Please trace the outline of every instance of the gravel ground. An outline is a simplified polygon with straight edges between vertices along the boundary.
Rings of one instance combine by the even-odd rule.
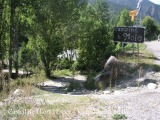
[[[147,50],[151,51],[155,56],[157,59],[156,61],[155,59],[155,64],[159,64],[160,66],[160,42],[156,41],[152,41],[150,42],[145,42],[145,43],[147,46]]]
[[[113,120],[112,117],[115,114],[124,114],[127,118],[127,120],[160,120],[160,72],[153,72],[150,74],[149,72],[145,79],[151,79],[156,81],[159,87],[154,90],[149,90],[146,85],[139,87],[130,87],[113,92],[115,93],[109,94],[104,94],[96,95],[96,94],[89,96],[93,99],[94,103],[90,102],[92,103],[86,107],[86,110],[83,110],[82,114],[78,115],[75,119],[89,118],[90,119],[97,119],[96,115],[97,117],[98,115],[98,119],[107,120]],[[160,65],[160,42],[156,41],[151,41],[153,42],[146,42],[144,43],[148,46],[147,47],[146,49],[150,51],[154,54],[157,59],[154,63]]]

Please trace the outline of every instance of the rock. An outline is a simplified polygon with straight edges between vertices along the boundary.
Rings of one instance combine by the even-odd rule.
[[[14,96],[18,96],[22,94],[22,90],[18,89],[16,89],[13,93]]]
[[[107,69],[107,71],[110,70],[109,67],[116,66],[118,64],[118,60],[113,56],[111,56],[107,61],[104,67],[104,70],[103,69],[102,73],[105,72],[106,72]]]
[[[147,86],[149,90],[154,90],[158,87],[157,84],[151,83],[150,82]]]
[[[2,101],[1,103],[0,101],[0,107],[4,106],[3,105]]]
[[[121,94],[120,91],[114,91],[114,95],[120,95]]]
[[[73,89],[73,92],[76,92],[76,89]]]
[[[141,82],[145,80],[147,78],[142,77],[140,78],[139,78],[135,81],[140,82]]]
[[[107,91],[103,91],[103,94],[111,94],[111,92],[106,90]]]
[[[118,61],[114,56],[110,56],[110,57],[107,61],[104,67],[104,68],[113,63],[117,62]]]
[[[118,71],[118,67],[119,61],[113,56],[111,56],[107,61],[104,67],[104,68],[100,74],[93,78],[95,81],[95,85],[96,85],[98,89],[104,89],[108,87],[110,83],[111,80],[112,82],[112,87],[115,83],[116,78],[117,80],[118,73],[117,75]],[[111,79],[112,77],[112,81]]]

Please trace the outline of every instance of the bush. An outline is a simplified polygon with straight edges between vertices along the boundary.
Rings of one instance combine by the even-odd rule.
[[[80,89],[81,85],[80,87],[80,83],[73,81],[72,80],[69,84],[67,91],[70,92],[72,92],[74,90]]]
[[[96,85],[98,89],[99,90],[104,90],[109,86],[107,81],[106,80],[104,81],[99,81]]]
[[[93,90],[97,88],[96,87],[95,80],[93,78],[93,74],[92,76],[91,74],[87,76],[87,80],[84,84],[84,87],[89,90]]]
[[[91,90],[96,89],[95,81],[93,79],[89,79],[84,83],[84,87],[87,89]]]

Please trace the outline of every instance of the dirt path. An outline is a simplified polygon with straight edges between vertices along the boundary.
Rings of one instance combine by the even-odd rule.
[[[159,64],[160,66],[160,42],[156,41],[152,41],[150,42],[145,42],[145,43],[147,46],[147,50],[151,51],[155,56],[157,59],[156,61],[155,59],[155,64]]]

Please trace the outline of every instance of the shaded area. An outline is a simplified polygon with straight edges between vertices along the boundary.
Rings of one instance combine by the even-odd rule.
[[[64,94],[69,93],[73,95],[77,95],[84,94],[83,89],[83,85],[85,81],[83,78],[83,80],[74,78],[75,77],[60,77],[56,79],[54,79],[40,83],[36,85],[35,86],[40,89],[43,90],[54,93]],[[72,84],[73,87],[77,87],[76,88],[75,90],[68,90]]]

